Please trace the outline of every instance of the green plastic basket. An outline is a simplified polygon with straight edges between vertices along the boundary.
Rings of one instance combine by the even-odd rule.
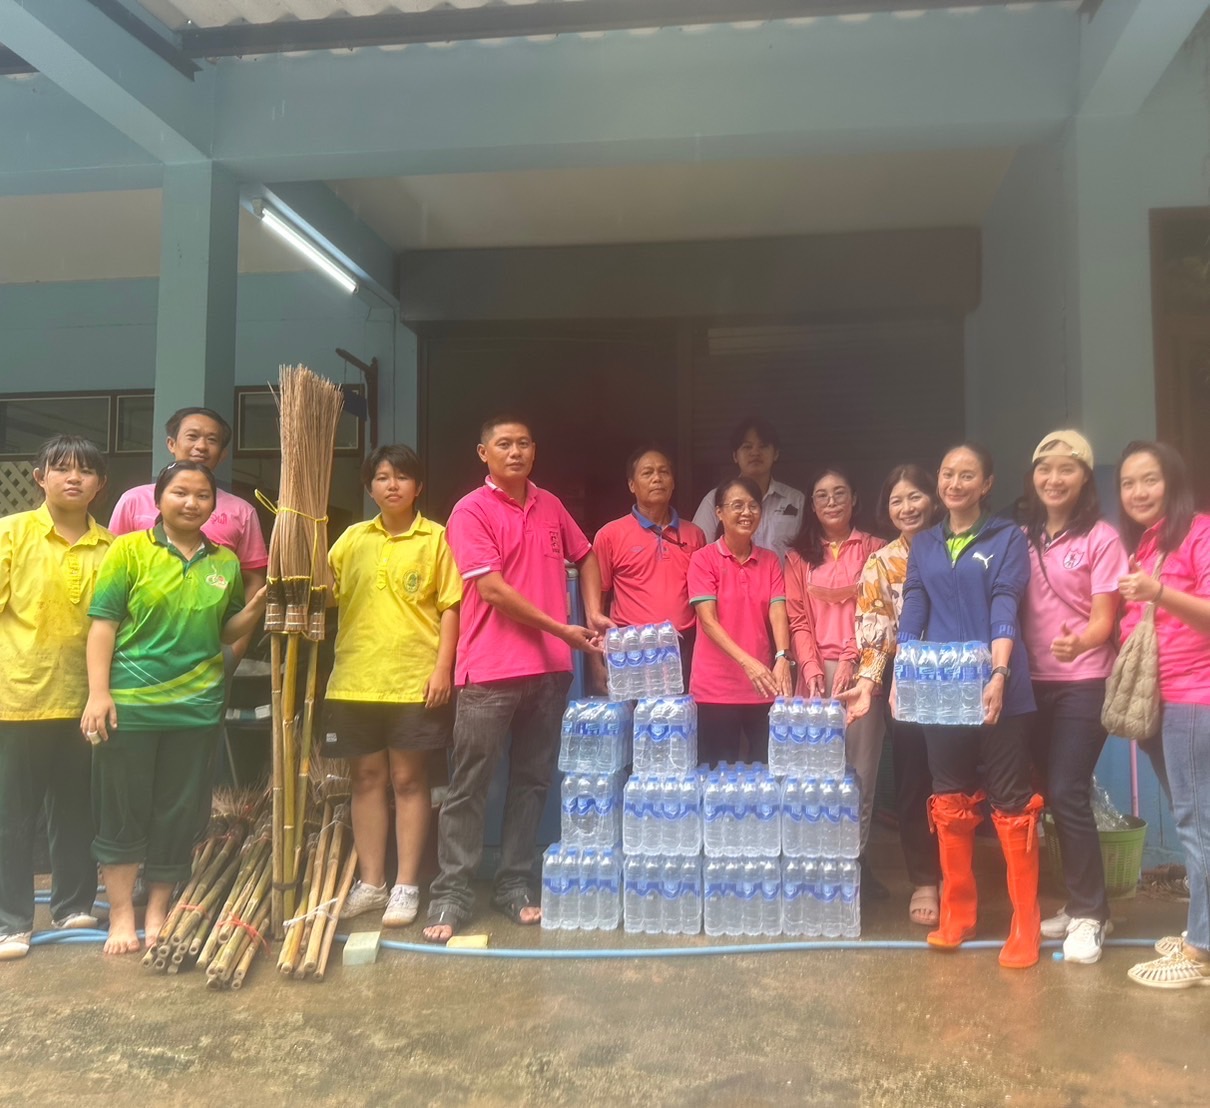
[[[1099,835],[1108,897],[1115,899],[1133,898],[1136,894],[1142,867],[1142,860],[1147,830],[1147,823],[1139,817],[1124,816],[1130,826],[1122,830],[1100,831]],[[1048,811],[1043,817],[1046,850],[1050,875],[1060,889],[1064,887],[1062,860],[1057,830]]]

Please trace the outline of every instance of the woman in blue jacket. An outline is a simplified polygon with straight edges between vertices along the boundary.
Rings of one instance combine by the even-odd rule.
[[[904,587],[899,642],[923,639],[930,642],[979,641],[990,644],[993,670],[983,693],[984,723],[978,727],[926,725],[924,729],[934,790],[929,811],[937,833],[943,881],[938,929],[928,934],[927,941],[937,949],[954,949],[975,934],[978,897],[972,868],[974,837],[983,800],[990,795],[993,821],[1004,852],[1013,917],[1009,936],[999,956],[1002,966],[1023,969],[1038,962],[1041,920],[1037,898],[1038,868],[1037,820],[1043,803],[1032,787],[1028,729],[1036,708],[1017,614],[1030,574],[1027,540],[1013,522],[988,515],[986,504],[993,482],[993,462],[985,448],[967,442],[950,450],[941,463],[937,490],[948,515],[941,523],[920,534],[913,543]],[[985,767],[986,793],[978,786],[977,767]]]

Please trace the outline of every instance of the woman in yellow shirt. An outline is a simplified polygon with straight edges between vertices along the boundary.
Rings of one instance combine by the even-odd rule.
[[[379,447],[363,464],[362,479],[381,512],[374,519],[351,526],[337,540],[329,554],[339,612],[334,668],[327,687],[328,732],[322,753],[351,760],[353,832],[359,860],[359,879],[347,899],[341,918],[384,909],[383,926],[402,927],[416,919],[419,903],[418,871],[432,811],[426,765],[430,751],[449,746],[453,724],[452,683],[462,584],[443,528],[422,516],[415,505],[424,483],[421,460],[405,445]],[[393,888],[387,884],[386,850],[390,826],[389,790],[394,792],[398,868]]]
[[[0,519],[0,960],[20,958],[28,953],[34,918],[33,834],[39,810],[46,804],[52,872],[51,924],[58,928],[93,928],[98,924],[92,912],[96,891],[96,867],[90,855],[93,832],[90,804],[90,749],[75,726],[88,694],[85,659],[89,607],[98,568],[113,538],[88,512],[106,482],[106,458],[94,444],[77,436],[59,435],[42,445],[32,472],[46,499],[39,508]]]

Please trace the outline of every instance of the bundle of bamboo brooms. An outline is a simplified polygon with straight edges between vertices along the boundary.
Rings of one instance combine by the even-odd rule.
[[[279,497],[270,544],[265,628],[271,635],[273,751],[272,776],[271,924],[275,939],[285,938],[287,921],[296,916],[310,785],[319,643],[323,638],[331,580],[327,560],[327,511],[333,450],[344,398],[338,387],[302,366],[280,368],[280,429],[282,460]],[[300,685],[299,666],[304,640],[306,656],[305,679]]]

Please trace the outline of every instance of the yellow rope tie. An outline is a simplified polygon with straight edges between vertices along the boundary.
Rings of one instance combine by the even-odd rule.
[[[318,552],[319,538],[319,524],[328,524],[329,518],[327,514],[317,517],[292,507],[276,504],[260,490],[254,490],[256,499],[275,516],[284,513],[291,513],[302,517],[313,524],[313,542],[311,558],[312,574],[313,574]]]

